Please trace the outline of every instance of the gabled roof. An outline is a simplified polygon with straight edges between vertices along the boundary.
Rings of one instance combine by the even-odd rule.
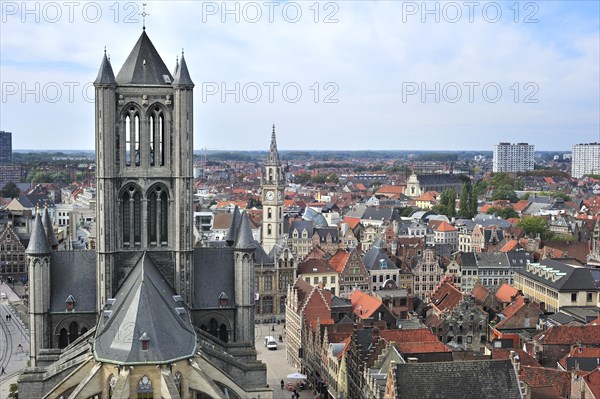
[[[196,351],[196,335],[187,309],[182,302],[175,301],[176,293],[163,277],[152,260],[145,252],[115,296],[115,304],[106,307],[99,320],[94,344],[94,355],[97,361],[103,361],[114,364],[130,365],[139,364],[166,364],[193,357]],[[149,339],[148,349],[143,349],[140,340],[144,333]]]
[[[119,85],[170,85],[173,81],[173,77],[144,30],[126,60],[118,74],[116,80]]]
[[[352,306],[352,310],[355,315],[363,319],[372,317],[372,316],[382,305],[382,301],[379,299],[370,295],[359,290],[354,290],[350,295],[349,299],[350,299]]]
[[[383,249],[378,246],[374,244],[365,254],[362,259],[365,266],[367,270],[388,270],[395,271],[399,268],[392,262]]]
[[[518,272],[534,280],[549,286],[555,289],[567,291],[572,290],[576,291],[585,290],[596,290],[593,277],[589,269],[581,266],[575,266],[556,260],[550,259],[546,259],[541,262],[541,266],[534,266],[536,270],[544,268],[550,270],[555,271],[558,278],[554,281],[552,276],[548,277],[535,273],[524,268]]]
[[[513,300],[518,294],[518,290],[515,288],[506,283],[503,283],[497,290],[495,295],[497,300],[502,303],[511,303]]]
[[[450,312],[459,304],[463,297],[462,293],[449,281],[445,281],[432,293],[431,297],[431,301],[437,308],[443,312]]]
[[[347,262],[350,255],[350,253],[344,250],[339,249],[329,260],[329,264],[339,273],[340,273],[342,272]]]
[[[510,354],[513,350],[518,357],[519,362],[521,366],[542,367],[537,360],[528,353],[522,349],[502,348],[495,348],[491,347],[491,359],[495,360],[500,359],[510,359]]]
[[[596,368],[595,370],[583,376],[583,378],[586,384],[589,388],[592,393],[596,398],[600,397],[600,368]]]
[[[323,259],[312,258],[306,260],[302,262],[298,265],[298,272],[297,270],[298,275],[304,275],[316,273],[331,273],[336,271]]]
[[[477,283],[474,287],[471,293],[475,300],[478,305],[482,305],[487,298],[490,292],[490,289],[484,286],[479,283]]]
[[[546,345],[569,345],[576,343],[594,345],[600,345],[600,325],[587,325],[583,326],[554,326],[545,331],[538,334],[533,338],[541,344]]]
[[[396,364],[396,390],[394,398],[419,398],[430,399],[434,398],[457,399],[472,399],[491,398],[518,399],[522,398],[517,377],[513,366],[510,360],[480,360],[470,361],[417,363]]]
[[[537,367],[523,366],[521,369],[521,381],[532,388],[547,388],[558,398],[565,398],[570,397],[571,389],[571,373],[551,368]]]
[[[600,348],[586,347],[579,347],[575,346],[569,353],[559,360],[559,364],[567,371],[577,370],[590,371],[600,367]]]
[[[436,227],[438,228],[434,228],[435,231],[444,232],[452,232],[457,231],[457,229],[449,223],[444,221],[443,221]]]

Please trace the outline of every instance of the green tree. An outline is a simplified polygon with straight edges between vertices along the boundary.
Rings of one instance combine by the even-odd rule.
[[[471,189],[471,195],[469,201],[469,210],[470,218],[473,218],[478,212],[478,193],[474,186],[472,186]]]
[[[14,182],[9,182],[2,188],[1,193],[1,197],[6,198],[15,198],[19,196],[20,192],[20,190]]]
[[[508,185],[503,185],[499,186],[495,186],[493,191],[492,200],[508,200],[514,203],[518,201],[518,197],[512,187]]]
[[[549,233],[547,223],[545,218],[534,216],[524,218],[519,222],[519,226],[523,228],[527,234],[531,237],[535,237],[539,236],[544,239],[548,237]]]
[[[18,399],[18,384],[14,383],[11,383],[9,387],[9,392],[8,399]]]
[[[503,218],[504,219],[514,218],[518,218],[518,214],[513,208],[507,207],[492,207],[488,209],[487,214],[495,214]]]
[[[470,183],[465,183],[462,187],[460,198],[458,216],[462,218],[468,218],[468,219],[472,218],[470,206],[470,199],[473,191],[472,187]]]
[[[436,213],[445,215],[450,218],[456,216],[456,207],[455,203],[456,197],[456,191],[452,188],[451,188],[444,191],[441,195],[439,204],[433,207],[433,209]]]

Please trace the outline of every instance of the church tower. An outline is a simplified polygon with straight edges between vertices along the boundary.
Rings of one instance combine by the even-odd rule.
[[[51,293],[50,274],[51,255],[52,251],[42,222],[42,216],[37,213],[28,246],[25,252],[29,276],[29,303],[30,333],[30,359],[32,367],[36,366],[36,360],[40,350],[49,347],[48,332],[48,313],[50,306],[50,297]]]
[[[273,247],[282,241],[283,237],[283,224],[284,220],[283,216],[284,198],[285,182],[276,142],[275,126],[273,126],[270,149],[269,155],[265,167],[265,173],[263,177],[262,187],[263,199],[262,197],[263,211],[262,238],[262,244],[265,252],[270,253]]]
[[[192,211],[193,155],[193,85],[183,53],[172,75],[150,40],[144,30],[115,78],[110,61],[105,52],[95,84],[97,191],[97,223],[98,311],[113,296],[137,261],[142,251],[147,251],[152,258],[160,260],[162,274],[185,300],[190,304],[193,260]]]

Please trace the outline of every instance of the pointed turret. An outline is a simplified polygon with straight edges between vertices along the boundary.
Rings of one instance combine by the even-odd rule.
[[[243,249],[241,250],[249,249],[253,249],[254,245],[254,240],[247,215],[245,213],[240,215],[241,219],[236,241],[235,242],[234,249]]]
[[[105,48],[103,58],[98,75],[95,81],[94,80],[94,85],[116,85],[116,82],[112,67],[106,53],[106,49]]]
[[[231,246],[236,242],[240,221],[240,213],[237,204],[234,209],[230,226],[227,234],[225,239],[228,245]]]
[[[275,125],[273,125],[269,157],[267,161],[268,164],[279,165],[280,165],[280,161],[277,146],[275,129]]]
[[[181,61],[178,68],[176,70],[174,77],[173,85],[182,86],[189,86],[194,87],[194,83],[191,79],[184,56],[182,51]]]
[[[176,64],[173,74],[173,76],[176,76],[178,72],[179,66],[179,60],[177,55],[176,60]]]
[[[43,225],[45,230],[48,242],[48,243],[52,249],[56,249],[58,246],[58,242],[56,237],[54,233],[53,227],[49,214],[47,207],[45,207],[44,210],[42,222]]]
[[[168,69],[144,30],[119,72],[116,78],[116,82],[120,85],[140,84],[141,85],[169,85],[173,82],[173,78]]]
[[[51,253],[51,250],[43,224],[41,215],[37,213],[30,239],[28,246],[25,253],[29,255],[46,255]]]

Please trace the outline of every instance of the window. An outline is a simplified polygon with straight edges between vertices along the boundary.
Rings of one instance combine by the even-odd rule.
[[[587,294],[587,302],[592,302],[593,300],[593,293],[589,292]]]
[[[331,284],[335,284],[336,277],[335,276],[331,276],[331,280],[330,278]]]
[[[313,285],[318,285],[318,282],[319,278],[317,277],[313,277]]]
[[[577,302],[577,293],[572,293],[571,296],[571,302]]]
[[[273,312],[273,298],[271,297],[264,297],[263,302],[263,313],[266,314],[272,314]]]
[[[272,284],[273,277],[271,276],[265,276],[264,279],[264,289],[265,291],[269,291],[273,289]]]
[[[310,284],[310,278],[308,277],[305,278],[306,283]]]
[[[326,277],[328,276],[323,276],[322,282],[323,280],[323,285],[327,285],[328,278]]]
[[[472,336],[467,336],[467,343],[470,344],[472,343]]]

